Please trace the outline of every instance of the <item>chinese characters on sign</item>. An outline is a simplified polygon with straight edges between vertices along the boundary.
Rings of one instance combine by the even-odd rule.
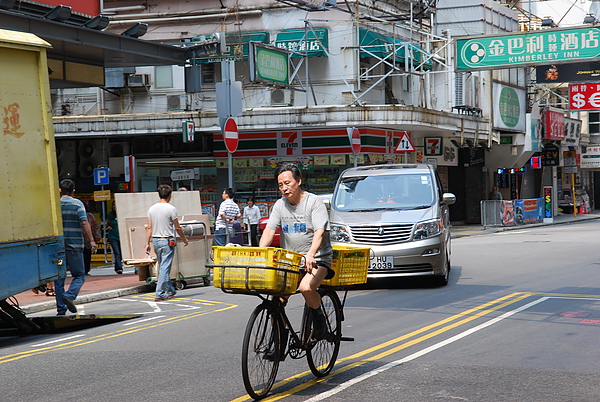
[[[600,146],[586,146],[582,151],[581,159],[580,163],[582,168],[600,168]]]
[[[519,66],[540,64],[541,61],[546,64],[556,62],[571,61],[578,61],[595,58],[600,54],[600,29],[593,27],[587,28],[536,31],[520,34],[496,36],[492,35],[472,38],[457,39],[457,70],[466,70]]]
[[[4,127],[3,131],[5,135],[12,135],[19,139],[24,133],[20,124],[20,115],[18,111],[20,107],[16,102],[3,107],[3,119]]]
[[[591,110],[600,109],[600,84],[596,83],[587,83],[585,84],[573,84],[569,85],[569,100],[570,110]]]
[[[545,139],[564,140],[565,138],[565,120],[564,113],[561,109],[551,108],[546,109],[545,130]]]

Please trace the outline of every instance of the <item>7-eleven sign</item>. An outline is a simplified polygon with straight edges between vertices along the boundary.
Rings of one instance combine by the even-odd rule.
[[[193,121],[184,121],[182,124],[183,143],[190,143],[194,142],[195,126]]]
[[[409,134],[409,133],[405,131],[394,149],[394,153],[398,153],[415,152],[415,149],[410,139]]]
[[[440,137],[426,137],[424,140],[425,148],[425,152],[424,152],[426,156],[431,156],[442,155],[442,138]]]

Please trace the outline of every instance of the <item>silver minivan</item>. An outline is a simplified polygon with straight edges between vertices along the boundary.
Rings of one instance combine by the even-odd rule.
[[[339,177],[330,205],[331,239],[334,244],[358,245],[371,247],[371,257],[368,278],[412,276],[431,276],[435,284],[443,286],[448,283],[451,253],[450,240],[450,226],[448,206],[456,201],[454,194],[443,192],[439,177],[432,166],[424,164],[388,164],[356,167],[345,170]]]

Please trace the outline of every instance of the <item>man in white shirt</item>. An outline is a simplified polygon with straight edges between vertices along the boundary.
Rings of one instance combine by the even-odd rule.
[[[170,204],[172,193],[172,189],[169,185],[163,184],[158,187],[159,202],[151,206],[148,212],[146,243],[146,253],[150,254],[151,248],[150,244],[152,241],[157,258],[159,271],[156,288],[155,301],[163,301],[175,297],[176,291],[170,279],[170,272],[176,246],[176,231],[184,243],[184,247],[188,245],[188,240],[179,223],[175,206]]]
[[[256,247],[258,246],[258,238],[257,234],[258,224],[261,217],[260,210],[255,204],[253,198],[247,199],[247,205],[244,209],[243,213],[244,229],[246,230],[250,229],[250,242],[251,246]]]

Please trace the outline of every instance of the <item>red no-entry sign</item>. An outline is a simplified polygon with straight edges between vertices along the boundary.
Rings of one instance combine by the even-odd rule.
[[[348,132],[351,146],[354,154],[357,155],[359,154],[361,150],[361,146],[360,133],[358,129],[356,128],[347,128]]]
[[[227,149],[230,153],[234,153],[237,149],[239,141],[238,130],[237,124],[233,118],[228,118],[225,123],[224,128],[224,134],[225,144]]]

